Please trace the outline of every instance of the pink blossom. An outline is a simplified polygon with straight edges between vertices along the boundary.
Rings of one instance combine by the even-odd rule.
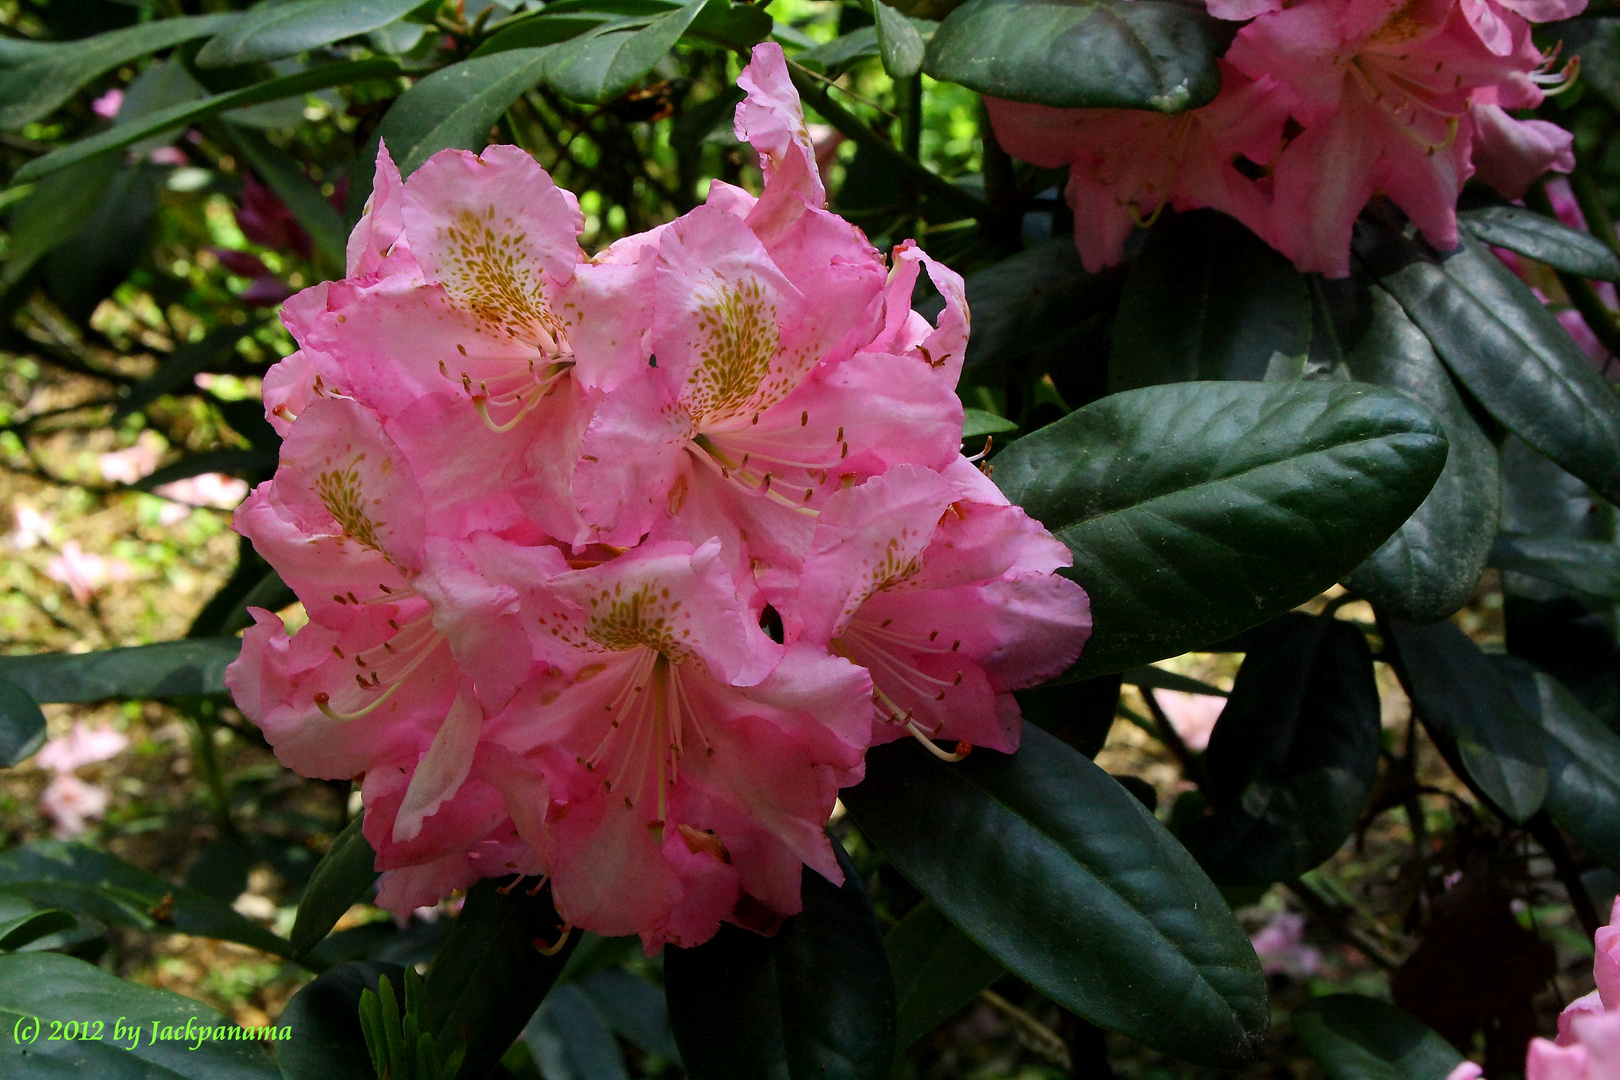
[[[112,119],[118,114],[122,106],[124,98],[124,92],[118,88],[112,88],[93,100],[91,108],[96,115],[105,119]]]
[[[13,506],[14,520],[14,529],[11,536],[11,544],[21,550],[33,548],[43,542],[47,542],[54,528],[54,523],[50,516],[37,511],[25,503],[19,501]]]
[[[1263,928],[1251,937],[1251,943],[1266,974],[1284,974],[1298,978],[1310,976],[1319,968],[1322,958],[1319,950],[1304,943],[1305,918],[1294,912],[1282,911],[1274,915]]]
[[[1206,748],[1214,728],[1226,704],[1226,699],[1222,697],[1171,690],[1150,690],[1165,714],[1175,732],[1190,749],[1201,751]]]
[[[162,438],[150,431],[142,431],[134,444],[126,448],[98,455],[98,468],[105,480],[112,483],[133,484],[155,471],[164,449]]]
[[[1011,752],[1018,744],[1020,715],[1011,693],[1059,674],[1073,662],[1090,630],[1088,603],[1079,587],[1053,572],[1073,561],[1069,551],[1002,496],[975,468],[960,459],[950,478],[906,464],[832,496],[822,510],[797,590],[771,597],[786,621],[802,629],[802,636],[868,669],[873,680],[874,744],[913,734]]]
[[[1084,592],[1056,574],[1070,554],[961,457],[962,407],[955,391],[970,328],[961,278],[905,243],[887,263],[852,225],[828,211],[813,149],[779,47],[764,45],[745,72],[736,126],[761,155],[762,194],[715,183],[704,207],[585,259],[577,202],[517,147],[437,154],[406,180],[381,150],[372,197],[348,247],[349,276],[291,297],[282,318],[300,347],[264,377],[266,414],[284,438],[277,474],[246,497],[234,522],[301,598],[310,622],[292,635],[275,614],[257,610],[226,683],[285,764],[308,776],[359,779],[383,905],[403,915],[489,876],[546,876],[563,917],[594,933],[640,935],[646,947],[701,944],[725,921],[767,932],[799,908],[803,867],[841,879],[825,830],[839,787],[859,781],[867,745],[906,732],[1012,749],[1020,722],[1012,692],[1069,667],[1090,629]],[[911,308],[923,270],[946,302],[933,323]],[[904,550],[907,567],[883,569],[887,549]],[[786,633],[769,636],[770,600]]]
[[[1223,62],[1223,87],[1215,101],[1202,108],[1172,115],[1140,110],[1104,109],[1063,109],[986,98],[986,104],[998,139],[1011,154],[1045,167],[1070,165],[1070,178],[1064,194],[1075,215],[1075,239],[1087,269],[1095,270],[1119,261],[1129,232],[1170,204],[1181,211],[1210,206],[1240,219],[1262,236],[1270,236],[1271,201],[1261,187],[1238,170],[1233,162],[1243,158],[1255,165],[1270,165],[1280,146],[1291,99],[1268,74],[1253,80]]]
[[[209,507],[217,509],[234,509],[247,496],[249,488],[245,481],[220,473],[204,473],[167,484],[161,485],[153,489],[153,493],[190,507]]]
[[[1462,185],[1474,171],[1473,152],[1479,124],[1485,125],[1485,159],[1490,175],[1511,185],[1537,161],[1561,165],[1568,159],[1545,126],[1527,128],[1490,108],[1534,106],[1543,96],[1536,79],[1542,62],[1523,19],[1511,14],[1511,41],[1486,45],[1453,0],[1429,0],[1403,7],[1388,0],[1310,0],[1285,8],[1277,4],[1240,30],[1226,59],[1251,78],[1273,78],[1292,98],[1291,115],[1303,128],[1275,160],[1271,242],[1303,268],[1341,277],[1349,272],[1350,231],[1355,218],[1375,193],[1385,194],[1417,224],[1431,243],[1444,250],[1457,246],[1455,204]],[[1490,0],[1473,0],[1478,11]]]
[[[77,541],[69,540],[63,545],[60,554],[48,561],[45,571],[46,576],[61,583],[68,585],[76,601],[81,604],[87,603],[95,593],[110,582],[128,579],[132,573],[131,567],[123,560],[83,551]]]
[[[103,817],[110,801],[109,793],[102,787],[84,782],[70,773],[63,772],[55,775],[41,796],[39,804],[42,812],[52,820],[54,835],[61,840],[70,839],[87,831],[89,819]]]
[[[870,725],[870,680],[861,669],[808,644],[777,646],[742,602],[716,540],[695,549],[680,543],[652,544],[600,566],[559,575],[531,594],[537,649],[550,668],[489,725],[492,739],[512,754],[503,764],[509,809],[520,833],[537,850],[551,849],[553,891],[563,917],[607,934],[640,933],[650,950],[665,941],[692,945],[711,936],[722,919],[746,916],[744,896],[782,917],[799,910],[799,868],[806,863],[836,882],[842,877],[823,830],[839,786],[856,780]],[[528,802],[538,782],[551,802],[543,816]]]
[[[1525,1069],[1526,1080],[1606,1080],[1620,1072],[1620,898],[1616,899],[1608,925],[1597,930],[1594,941],[1594,976],[1598,989],[1567,1005],[1559,1017],[1556,1042],[1537,1037],[1529,1045]],[[1464,1062],[1451,1073],[1447,1080],[1479,1080],[1483,1071],[1471,1062]]]
[[[81,766],[106,760],[120,753],[127,745],[126,737],[114,729],[102,726],[92,727],[76,721],[68,735],[49,740],[42,746],[35,759],[40,766],[59,772],[71,772]]]

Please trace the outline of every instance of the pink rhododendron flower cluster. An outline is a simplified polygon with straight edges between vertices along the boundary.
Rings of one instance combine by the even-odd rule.
[[[276,615],[259,610],[227,682],[285,764],[308,776],[360,779],[384,906],[403,914],[486,876],[545,875],[564,919],[603,935],[640,934],[648,948],[705,941],[724,920],[766,931],[798,908],[802,866],[841,880],[824,828],[839,788],[860,780],[867,746],[904,736],[1012,751],[1020,731],[1013,691],[1057,674],[1075,660],[1091,624],[1084,592],[1055,573],[1071,555],[960,455],[963,412],[954,391],[969,330],[961,279],[906,242],[886,261],[855,227],[827,210],[813,146],[778,46],[760,45],[743,75],[736,130],[758,150],[766,184],[760,197],[717,181],[701,208],[586,258],[578,203],[518,147],[437,154],[405,181],[383,150],[368,211],[350,239],[348,276],[294,296],[283,317],[302,347],[265,378],[266,413],[285,437],[279,471],[238,510],[235,523],[299,594],[311,621],[291,636]],[[911,295],[923,271],[947,301],[936,324],[911,310]]]
[[[1609,924],[1595,932],[1594,978],[1598,989],[1570,1003],[1560,1014],[1556,1039],[1533,1038],[1529,1046],[1525,1069],[1526,1080],[1602,1080],[1620,1071],[1620,897],[1615,900]],[[1479,1064],[1465,1060],[1451,1072],[1446,1080],[1478,1080],[1484,1074]]]
[[[1531,40],[1530,23],[1567,18],[1582,11],[1586,0],[1206,0],[1210,14],[1225,20],[1248,20],[1221,61],[1222,91],[1208,106],[1175,115],[1120,109],[1067,109],[986,99],[997,136],[1010,153],[1041,166],[1070,166],[1066,197],[1074,210],[1077,247],[1090,270],[1118,262],[1132,227],[1169,205],[1180,211],[1210,206],[1237,218],[1303,269],[1339,278],[1348,274],[1352,223],[1373,196],[1386,195],[1442,250],[1457,246],[1456,201],[1462,186],[1472,175],[1514,199],[1547,169],[1573,169],[1572,135],[1546,121],[1514,119],[1506,110],[1534,107],[1569,74],[1550,74],[1555,57],[1543,55]]]

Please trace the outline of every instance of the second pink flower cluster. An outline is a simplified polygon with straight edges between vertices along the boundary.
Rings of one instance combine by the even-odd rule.
[[[906,242],[886,261],[853,226],[828,210],[799,102],[778,46],[760,45],[742,77],[736,131],[758,150],[766,184],[760,197],[717,181],[701,208],[586,259],[577,202],[516,146],[437,154],[404,182],[384,150],[368,211],[350,240],[348,277],[294,296],[283,316],[302,348],[266,377],[266,412],[285,437],[279,471],[242,506],[235,523],[299,594],[310,621],[295,633],[261,610],[227,682],[285,764],[308,776],[362,779],[366,831],[384,875],[379,902],[402,913],[487,876],[545,875],[564,919],[595,932],[693,946],[728,921],[766,931],[798,909],[802,866],[842,878],[824,829],[839,788],[859,780],[868,745],[913,734],[944,755],[959,743],[1012,751],[1021,719],[1011,692],[1057,674],[1074,661],[1091,627],[1085,593],[1057,572],[1070,552],[1005,498],[960,452],[963,411],[954,391],[969,330],[961,279]],[[947,302],[935,325],[912,310],[913,287],[924,270]]]
[[[1176,115],[1121,109],[1066,109],[986,99],[997,135],[1009,153],[1044,167],[1070,166],[1066,196],[1074,211],[1076,244],[1089,270],[1119,262],[1130,230],[1167,205],[1183,211],[1208,206],[1237,218],[1302,269],[1340,278],[1348,274],[1353,221],[1375,194],[1387,195],[1442,251],[1457,247],[1456,203],[1462,187],[1472,175],[1514,199],[1549,168],[1568,173],[1574,166],[1571,134],[1546,121],[1516,119],[1504,110],[1533,108],[1573,75],[1573,66],[1553,74],[1557,54],[1543,55],[1531,39],[1531,22],[1567,18],[1582,11],[1586,0],[1206,0],[1209,12],[1220,19],[1248,20],[1221,61],[1222,89],[1214,102]]]

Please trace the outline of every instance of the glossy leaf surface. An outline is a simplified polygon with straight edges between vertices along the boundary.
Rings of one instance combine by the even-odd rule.
[[[46,720],[38,704],[22,687],[6,679],[0,679],[0,767],[9,767],[15,765],[35,752],[43,742],[46,734]]]
[[[897,999],[897,1046],[902,1052],[972,1001],[1006,972],[1006,968],[959,929],[932,903],[925,900],[885,935],[884,944],[895,979]]]
[[[0,1041],[0,1072],[10,1080],[40,1080],[72,1075],[93,1076],[100,1080],[276,1080],[282,1076],[267,1051],[258,1042],[208,1039],[151,1039],[154,1021],[160,1030],[230,1026],[230,1022],[201,1003],[175,993],[119,979],[83,961],[52,953],[16,953],[0,956],[0,1027],[6,1034]],[[99,1040],[49,1039],[49,1021],[88,1022],[103,1033]],[[20,1042],[14,1036],[33,1017],[41,1018],[42,1024],[34,1041]],[[119,1020],[140,1033],[119,1035]]]
[[[1394,617],[1421,624],[1437,621],[1462,607],[1471,596],[1485,568],[1501,512],[1501,482],[1497,451],[1471,414],[1428,339],[1386,291],[1375,286],[1369,290],[1370,322],[1365,332],[1344,357],[1350,377],[1407,394],[1430,411],[1442,423],[1450,448],[1444,469],[1426,499],[1396,532],[1344,580],[1347,587]]]
[[[1402,678],[1417,713],[1446,756],[1513,821],[1523,823],[1541,807],[1548,790],[1548,768],[1540,733],[1531,719],[1517,706],[1500,674],[1477,645],[1450,621],[1419,627],[1391,620],[1386,624]]]
[[[1503,205],[1464,211],[1458,214],[1458,226],[1483,243],[1510,250],[1548,264],[1556,269],[1590,278],[1612,281],[1620,280],[1620,257],[1595,237],[1525,208]]]
[[[946,18],[928,45],[925,68],[933,78],[957,82],[982,94],[1061,107],[1110,107],[1152,109],[1169,113],[1197,107],[1213,99],[1221,86],[1215,57],[1225,50],[1226,37],[1218,23],[1193,6],[1155,0],[969,0]]]
[[[1620,868],[1620,738],[1587,710],[1558,679],[1515,657],[1493,657],[1518,704],[1543,729],[1549,777],[1546,805],[1549,814],[1585,848],[1611,868]]]
[[[1434,417],[1406,396],[1352,384],[1180,383],[1112,395],[1020,440],[993,459],[996,481],[1009,498],[1042,522],[1075,553],[1073,576],[1090,596],[1095,629],[1070,677],[1085,677],[1117,671],[1204,646],[1269,619],[1311,598],[1362,562],[1423,502],[1444,464],[1447,443]]]
[[[0,677],[24,690],[39,703],[80,703],[114,698],[149,699],[224,692],[224,670],[236,657],[242,644],[235,638],[187,640],[111,649],[87,653],[49,653],[0,658]]]
[[[848,856],[834,843],[846,881],[837,887],[806,867],[802,878],[803,911],[787,920],[771,940],[727,924],[715,938],[693,949],[666,949],[665,978],[674,1036],[692,1080],[813,1080],[888,1080],[895,1052],[895,987],[872,905]]]
[[[199,891],[173,884],[107,853],[77,844],[54,841],[41,841],[0,851],[0,891],[25,898],[38,905],[58,907],[106,922],[148,930],[162,929],[240,943],[277,956],[290,956],[291,948],[287,941],[233,910],[230,904]]]
[[[1245,658],[1205,752],[1213,814],[1193,823],[1179,835],[1215,881],[1224,885],[1258,884],[1295,878],[1328,859],[1354,830],[1377,775],[1381,712],[1371,652],[1361,631],[1344,621],[1291,614],[1279,620]]]
[[[840,796],[862,829],[904,875],[974,942],[1046,996],[1092,1022],[1189,1061],[1224,1067],[1240,1065],[1260,1049],[1270,1015],[1264,977],[1245,934],[1195,860],[1131,794],[1080,754],[1038,728],[1025,726],[1021,748],[1013,756],[978,750],[961,763],[945,764],[906,742],[870,751],[865,781]]]
[[[1167,216],[1152,231],[1127,280],[1113,329],[1108,388],[1115,391],[1163,383],[1197,380],[1263,380],[1269,376],[1291,378],[1303,362],[1311,340],[1311,305],[1306,276],[1236,221],[1212,211]]]
[[[1358,994],[1335,994],[1312,999],[1293,1012],[1291,1019],[1296,1035],[1331,1080],[1443,1080],[1464,1058],[1440,1035],[1394,1005]]]
[[[384,78],[398,73],[398,67],[392,60],[369,59],[339,62],[272,79],[240,89],[160,109],[135,122],[118,125],[29,161],[14,174],[13,182],[37,179],[106,151],[121,149],[151,135],[193,123],[223,111],[298,96],[318,90],[376,78]]]
[[[98,76],[145,55],[224,30],[240,17],[228,14],[167,18],[108,32],[77,41],[42,45],[31,58],[0,74],[0,129],[11,130],[48,115]]]
[[[1476,241],[1466,238],[1460,251],[1439,260],[1414,244],[1387,234],[1364,245],[1369,266],[1432,343],[1445,364],[1491,414],[1514,433],[1612,501],[1620,498],[1620,402],[1554,315],[1513,273]]]
[[[647,74],[674,46],[702,11],[708,0],[691,0],[687,4],[637,29],[619,29],[610,25],[557,47],[556,60],[546,71],[547,83],[567,98],[600,105],[617,98]]]
[[[198,67],[221,67],[280,59],[383,27],[421,5],[421,0],[296,0],[292,3],[262,4],[244,14],[238,21],[209,40],[195,57]]]
[[[519,95],[541,80],[552,54],[543,49],[516,49],[451,65],[419,80],[393,103],[376,132],[406,177],[437,151],[448,148],[482,150],[487,143],[491,126]]]
[[[1610,541],[1584,540],[1555,536],[1534,536],[1504,534],[1498,537],[1490,558],[1491,564],[1505,571],[1529,575],[1586,595],[1620,603],[1620,547]]]
[[[374,867],[375,854],[362,832],[363,814],[354,818],[334,840],[330,848],[315,869],[300,901],[290,939],[295,954],[303,956],[320,943],[352,905],[363,900],[379,875]]]
[[[539,950],[556,944],[564,929],[550,901],[549,888],[531,896],[521,879],[504,894],[499,881],[486,877],[467,891],[465,903],[429,974],[424,993],[421,1022],[423,1031],[432,1033],[441,1054],[448,1054],[458,1041],[467,1048],[462,1070],[469,1076],[484,1076],[522,1031],[562,971],[578,936],[570,933],[566,946],[549,956]]]

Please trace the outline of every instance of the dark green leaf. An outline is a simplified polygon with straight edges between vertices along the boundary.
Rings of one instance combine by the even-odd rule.
[[[420,0],[293,0],[281,3],[261,3],[206,43],[196,56],[195,62],[201,68],[224,67],[279,59],[384,27],[422,4]]]
[[[1025,721],[1036,724],[1093,760],[1104,746],[1118,714],[1123,677],[1118,673],[1085,680],[1049,683],[1017,691],[1014,696]]]
[[[665,995],[661,988],[620,968],[612,968],[594,972],[580,979],[576,984],[590,999],[615,1033],[645,1052],[658,1054],[667,1061],[679,1064],[679,1053],[673,1038]]]
[[[305,176],[301,165],[289,155],[271,143],[261,134],[232,125],[226,129],[242,157],[251,168],[293,214],[313,241],[318,260],[334,275],[341,275],[346,261],[347,231],[339,211]]]
[[[1546,807],[1555,822],[1569,832],[1586,850],[1612,868],[1620,869],[1620,738],[1589,712],[1559,680],[1516,657],[1492,657],[1505,676],[1517,704],[1542,727],[1549,774]]]
[[[336,838],[314,871],[300,901],[290,939],[295,954],[302,957],[323,940],[342,916],[354,904],[364,899],[378,876],[375,865],[375,854],[363,833],[363,815],[354,818]]]
[[[884,944],[894,976],[897,1001],[896,1049],[902,1052],[973,1000],[1006,972],[1006,968],[953,925],[935,905],[924,900],[885,936]]]
[[[50,935],[73,930],[78,926],[78,920],[71,912],[56,908],[44,908],[25,915],[0,922],[0,952],[14,951]]]
[[[694,1080],[800,1080],[791,1076],[787,1063],[777,980],[768,939],[734,925],[724,924],[713,938],[696,948],[684,949],[672,946],[665,949],[665,982],[670,1018],[687,1074]]]
[[[539,950],[557,943],[563,926],[551,903],[549,887],[531,897],[520,879],[503,894],[500,881],[485,878],[468,890],[463,907],[428,976],[422,1010],[422,1028],[432,1034],[441,1053],[448,1053],[458,1042],[466,1047],[463,1075],[484,1077],[522,1031],[561,972],[576,941],[572,933],[566,946],[549,957]]]
[[[232,904],[247,888],[251,871],[258,858],[252,846],[238,834],[222,832],[201,849],[187,869],[184,880],[185,887]]]
[[[291,1029],[291,1040],[277,1044],[277,1059],[286,1080],[376,1080],[358,1016],[359,997],[365,990],[377,991],[380,978],[390,979],[398,997],[403,997],[403,969],[397,964],[362,961],[339,964],[306,985],[289,1001],[278,1022]]]
[[[1421,628],[1389,619],[1387,644],[1396,654],[1396,666],[1416,712],[1449,762],[1469,779],[1510,819],[1522,824],[1541,807],[1548,790],[1548,768],[1540,734],[1534,722],[1515,703],[1505,682],[1485,654],[1456,625],[1445,621]]]
[[[840,795],[862,830],[908,879],[976,943],[1050,999],[1094,1023],[1189,1061],[1225,1068],[1242,1065],[1261,1048],[1270,1015],[1265,980],[1247,937],[1196,862],[1134,797],[1084,757],[1036,727],[1025,726],[1021,749],[1011,756],[980,750],[958,764],[945,764],[908,743],[877,748],[868,754],[866,780]]]
[[[1620,547],[1609,541],[1581,540],[1555,536],[1547,537],[1503,534],[1498,537],[1490,558],[1491,564],[1505,571],[1526,574],[1589,596],[1620,603]]]
[[[1164,217],[1155,227],[1129,274],[1113,330],[1108,384],[1111,391],[1200,379],[1260,380],[1297,378],[1310,345],[1312,320],[1308,281],[1291,263],[1234,220],[1211,210]]]
[[[964,422],[963,437],[964,441],[986,435],[1018,430],[1017,424],[993,413],[975,408],[966,408],[964,412]]]
[[[239,18],[236,14],[166,18],[104,33],[87,39],[41,47],[34,56],[0,74],[0,129],[11,130],[46,116],[99,76],[140,57],[191,40],[224,30]]]
[[[70,1076],[90,1076],[103,1080],[280,1080],[281,1075],[265,1048],[257,1042],[220,1039],[150,1041],[154,1025],[181,1030],[230,1026],[228,1021],[200,1003],[177,994],[118,979],[85,962],[53,953],[35,952],[0,956],[0,1059],[0,1072],[10,1080],[42,1080]],[[88,1023],[103,1034],[99,1040],[49,1040],[51,1021]],[[28,1017],[42,1018],[37,1039],[25,1043],[14,1036]]]
[[[224,692],[224,669],[236,658],[242,644],[236,637],[179,641],[74,654],[56,653],[0,657],[0,678],[13,683],[40,703],[75,703],[114,699],[148,699]]]
[[[0,767],[10,767],[30,756],[39,749],[46,735],[46,720],[36,700],[24,689],[12,681],[0,677]]]
[[[614,20],[613,16],[603,12],[582,11],[559,14],[545,13],[539,16],[517,20],[492,36],[475,50],[468,59],[474,59],[515,49],[538,48],[572,39]]]
[[[794,55],[795,62],[830,75],[837,75],[863,60],[879,56],[879,43],[875,26],[865,26]]]
[[[1471,596],[1484,569],[1501,510],[1501,483],[1496,449],[1473,418],[1430,343],[1387,292],[1375,286],[1370,291],[1370,326],[1344,359],[1352,378],[1403,392],[1426,407],[1440,420],[1451,448],[1444,468],[1428,497],[1396,533],[1345,579],[1346,586],[1392,616],[1420,624],[1437,621],[1462,607]]]
[[[1620,18],[1580,18],[1562,22],[1559,33],[1569,54],[1581,56],[1580,82],[1596,91],[1613,109],[1620,109]]]
[[[1329,858],[1355,829],[1377,775],[1382,716],[1371,653],[1362,631],[1343,621],[1290,614],[1275,622],[1262,642],[1247,654],[1205,752],[1213,814],[1192,823],[1179,835],[1215,881],[1228,887],[1294,879]]]
[[[108,150],[121,149],[150,135],[192,123],[226,110],[300,95],[325,88],[398,75],[399,67],[393,60],[368,59],[334,63],[275,78],[240,89],[158,110],[137,122],[117,125],[28,162],[12,177],[14,183],[38,179]]]
[[[1491,415],[1524,440],[1612,501],[1620,500],[1620,404],[1612,390],[1544,304],[1520,280],[1478,242],[1464,236],[1462,249],[1442,260],[1389,232],[1371,240],[1366,232],[1357,237],[1372,270],[1432,342],[1443,361]]]
[[[559,46],[555,61],[546,70],[546,80],[554,90],[568,98],[598,105],[614,100],[642,79],[675,45],[704,8],[708,0],[691,0],[681,7],[638,29],[624,29],[607,26]]]
[[[1420,505],[1443,467],[1447,444],[1434,418],[1404,395],[1353,384],[1179,383],[1110,395],[1017,442],[994,459],[995,479],[1009,497],[1055,533],[1076,555],[1071,575],[1089,594],[1095,628],[1077,665],[1065,677],[1077,679],[1120,670],[1204,646],[1280,614],[1306,601],[1360,563]]]
[[[1230,40],[1214,20],[1195,7],[1163,0],[969,0],[946,18],[928,45],[925,70],[936,79],[957,82],[981,94],[1060,107],[1112,107],[1150,109],[1170,114],[1206,104],[1218,94],[1221,79],[1216,60]]]
[[[1585,277],[1611,281],[1620,280],[1620,257],[1595,237],[1522,207],[1501,205],[1459,212],[1458,225],[1482,243],[1510,250],[1545,263],[1557,269]]]
[[[1089,275],[1082,267],[1072,239],[1062,237],[1034,247],[965,278],[966,297],[973,316],[973,329],[966,352],[966,365],[975,366],[1004,361],[1029,352],[1069,330],[1083,315],[1111,304],[1118,286],[1114,275]]]
[[[1123,681],[1143,689],[1167,689],[1185,693],[1224,697],[1228,696],[1228,692],[1214,685],[1157,667],[1145,666],[1127,670],[1123,674]]]
[[[895,989],[873,907],[854,865],[837,841],[832,841],[845,881],[837,887],[806,867],[802,882],[803,912],[787,920],[771,943],[789,1074],[798,1080],[890,1080],[895,1052],[896,1010]]]
[[[724,0],[712,0],[702,10],[689,29],[687,35],[704,38],[731,49],[744,51],[771,36],[775,24],[764,5],[750,4],[745,2],[729,3]]]
[[[234,911],[228,903],[194,890],[175,885],[106,853],[76,844],[44,841],[0,851],[0,890],[44,904],[91,915],[102,921],[150,930],[160,926],[178,932],[237,942],[277,956],[290,956],[290,943]]]
[[[154,167],[136,165],[122,169],[113,177],[96,209],[45,257],[41,265],[45,290],[60,309],[76,322],[88,322],[95,309],[125,282],[145,254],[156,213],[160,171]]]
[[[924,42],[920,33],[907,17],[881,0],[877,0],[872,6],[877,34],[880,54],[886,72],[894,79],[909,79],[920,71],[924,53]]]
[[[1335,994],[1312,999],[1293,1012],[1291,1020],[1296,1035],[1331,1080],[1444,1080],[1463,1059],[1451,1044],[1425,1025],[1393,1005],[1357,994]]]
[[[694,1080],[889,1080],[895,1048],[895,989],[873,909],[855,868],[837,842],[833,844],[846,880],[839,888],[806,867],[802,875],[803,912],[788,919],[773,940],[726,925],[711,941],[694,949],[666,949],[665,973],[671,1020],[684,1065]]]
[[[0,278],[0,291],[11,289],[46,254],[69,239],[100,204],[103,196],[122,167],[117,154],[103,154],[81,162],[57,175],[46,178],[12,216],[8,238],[8,256]]]
[[[525,1030],[524,1039],[546,1080],[629,1080],[623,1057],[611,1027],[592,999],[575,984],[559,986],[548,996]]]
[[[548,49],[523,48],[453,64],[418,81],[394,102],[376,131],[406,177],[433,154],[447,148],[482,150],[488,143],[491,126],[523,92],[541,80],[553,53]]]

